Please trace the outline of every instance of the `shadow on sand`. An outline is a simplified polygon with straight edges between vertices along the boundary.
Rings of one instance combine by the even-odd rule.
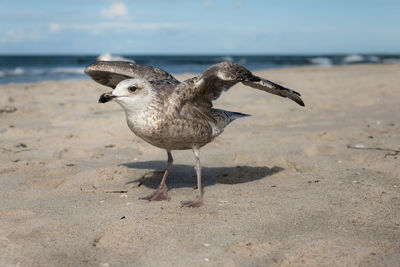
[[[202,166],[202,185],[207,186],[218,183],[223,184],[236,184],[249,182],[261,179],[284,170],[283,168],[276,166],[271,168],[267,167],[238,166],[234,167],[208,167]],[[140,178],[127,182],[127,184],[138,183],[150,188],[157,188],[162,178],[166,165],[166,161],[148,161],[144,162],[134,162],[121,164],[121,165],[129,168],[142,169],[154,169],[148,172]],[[174,164],[172,167],[167,179],[167,184],[169,188],[192,187],[197,187],[197,182],[194,167],[190,165]]]

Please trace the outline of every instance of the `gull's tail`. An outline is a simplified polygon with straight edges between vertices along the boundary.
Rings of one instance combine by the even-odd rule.
[[[226,113],[232,120],[232,121],[238,118],[247,117],[247,116],[251,116],[251,115],[238,112],[234,112],[222,110],[218,110],[221,111],[222,111]]]
[[[250,115],[242,113],[223,110],[221,109],[213,109],[212,107],[211,111],[212,117],[215,119],[216,123],[210,123],[213,129],[213,136],[214,138],[223,132],[224,128],[230,123],[234,120],[240,118],[250,116]]]

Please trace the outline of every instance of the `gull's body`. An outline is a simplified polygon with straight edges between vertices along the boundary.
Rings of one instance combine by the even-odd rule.
[[[102,94],[98,102],[104,103],[113,100],[119,103],[125,112],[128,125],[132,132],[147,142],[155,146],[166,150],[168,154],[168,166],[160,185],[155,193],[143,199],[152,200],[161,200],[168,199],[167,189],[165,183],[172,161],[171,150],[193,149],[196,160],[196,166],[198,185],[198,192],[195,201],[182,202],[186,206],[198,207],[202,204],[201,170],[199,154],[199,149],[210,142],[216,137],[223,132],[224,128],[233,120],[248,115],[212,108],[212,100],[218,98],[221,93],[239,82],[252,87],[274,94],[291,99],[300,105],[304,106],[299,93],[256,76],[240,65],[228,62],[219,63],[208,68],[200,75],[187,80],[181,83],[164,71],[159,69],[132,63],[120,62],[96,62],[87,67],[85,72],[96,81],[102,84],[114,88],[112,92]]]

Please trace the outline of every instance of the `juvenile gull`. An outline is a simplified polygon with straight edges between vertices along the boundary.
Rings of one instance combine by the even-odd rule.
[[[289,98],[301,106],[305,106],[299,93],[254,75],[245,68],[237,64],[229,62],[223,62],[209,67],[199,75],[179,83],[172,75],[160,69],[128,62],[109,62],[99,61],[88,66],[85,71],[94,81],[114,89],[110,92],[104,93],[99,98],[100,104],[113,100],[120,104],[125,112],[127,123],[132,132],[147,142],[155,146],[166,150],[168,155],[168,164],[160,184],[155,193],[140,199],[153,200],[165,200],[169,199],[167,191],[166,179],[173,162],[171,150],[179,150],[192,149],[196,160],[197,188],[196,198],[192,201],[182,202],[182,206],[193,207],[199,207],[203,201],[203,193],[201,183],[201,166],[199,154],[199,149],[210,142],[221,133],[228,124],[234,120],[248,115],[241,113],[212,108],[212,101],[218,98],[223,91],[228,89],[240,82],[245,85],[276,95]]]

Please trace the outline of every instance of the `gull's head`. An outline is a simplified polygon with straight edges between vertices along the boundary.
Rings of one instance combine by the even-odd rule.
[[[122,81],[117,85],[113,91],[105,93],[101,95],[98,101],[100,103],[105,103],[114,100],[122,106],[126,110],[134,111],[137,110],[141,110],[148,105],[151,100],[152,96],[152,88],[151,84],[147,81],[143,79],[137,78],[133,78],[131,79],[127,79]]]

